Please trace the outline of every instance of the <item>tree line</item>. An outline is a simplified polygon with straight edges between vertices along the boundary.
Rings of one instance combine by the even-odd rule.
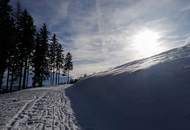
[[[30,72],[33,72],[32,85],[34,87],[38,87],[42,86],[45,79],[50,79],[52,85],[56,85],[59,84],[59,78],[60,74],[67,73],[69,78],[69,71],[73,69],[72,56],[69,51],[64,57],[64,52],[62,44],[59,41],[55,33],[51,37],[45,22],[39,29],[35,26],[33,18],[30,14],[26,9],[22,9],[19,2],[17,2],[17,6],[14,11],[9,2],[9,0],[0,0],[0,90],[2,90],[2,84],[6,81],[6,86],[6,90],[12,91],[16,85],[18,90],[27,88]],[[6,80],[4,78],[6,74]]]

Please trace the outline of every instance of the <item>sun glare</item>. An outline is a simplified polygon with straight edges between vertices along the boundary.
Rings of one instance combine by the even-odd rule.
[[[145,57],[153,55],[159,51],[159,44],[160,34],[158,32],[150,30],[151,29],[147,29],[143,30],[134,35],[133,40],[133,45],[134,49],[138,51],[138,54],[139,52],[141,56]]]

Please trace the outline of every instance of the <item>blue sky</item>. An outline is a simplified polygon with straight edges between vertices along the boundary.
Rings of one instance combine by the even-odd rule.
[[[79,76],[80,74],[97,72],[137,59],[145,57],[133,45],[134,36],[144,30],[150,30],[159,33],[159,47],[160,49],[149,55],[152,55],[169,49],[187,44],[189,42],[190,26],[190,0],[115,0],[20,0],[22,7],[27,8],[34,17],[37,25],[38,26],[45,22],[47,23],[50,31],[57,34],[66,51],[70,51],[73,55],[74,65],[75,68],[72,74]],[[16,0],[12,0],[12,4],[16,2]],[[146,42],[142,44],[146,47]]]

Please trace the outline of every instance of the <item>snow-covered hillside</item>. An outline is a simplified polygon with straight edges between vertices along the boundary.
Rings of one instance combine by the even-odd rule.
[[[0,130],[8,129],[9,130],[79,130],[79,127],[77,126],[77,122],[70,104],[70,101],[65,95],[64,89],[68,88],[71,85],[63,85],[65,86],[53,87],[47,87],[28,89],[15,92],[7,94],[4,94],[0,95]]]
[[[79,82],[74,86],[66,90],[66,95],[70,98],[73,110],[77,115],[77,119],[82,128],[88,130],[190,130],[190,46],[184,46],[152,57],[128,63],[108,71],[91,76]]]

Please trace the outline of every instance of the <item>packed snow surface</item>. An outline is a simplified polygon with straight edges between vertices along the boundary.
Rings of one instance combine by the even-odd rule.
[[[65,96],[65,89],[71,86],[69,85],[63,85],[65,86],[55,87],[48,87],[29,89],[24,90],[7,94],[4,94],[0,95],[0,129],[17,130],[79,130],[79,127],[77,126],[77,122],[74,115],[69,99]]]
[[[152,57],[128,63],[110,70],[90,76],[71,87],[66,90],[66,94],[70,99],[73,110],[77,116],[76,117],[82,129],[89,130],[190,130],[190,46],[184,46]]]

